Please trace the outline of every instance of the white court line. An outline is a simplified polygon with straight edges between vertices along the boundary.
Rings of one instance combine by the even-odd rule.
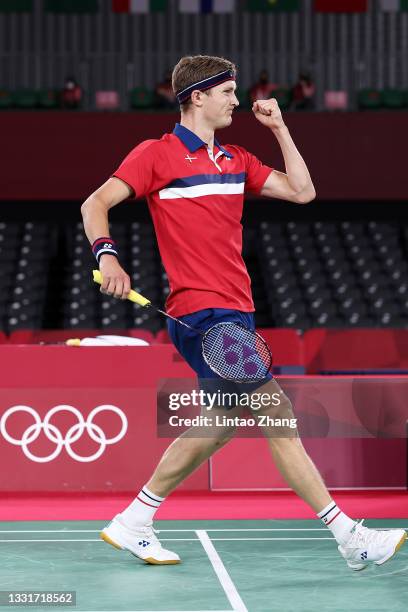
[[[21,542],[63,542],[69,543],[70,542],[96,542],[103,541],[94,538],[92,539],[0,539],[0,543],[5,543],[10,542],[14,543]]]
[[[217,528],[206,528],[206,532],[250,532],[254,531],[258,532],[281,531],[312,531],[327,532],[327,528],[234,528],[223,528],[225,529]],[[60,529],[58,530],[0,530],[0,533],[77,533],[99,533],[102,529],[81,529],[77,530],[65,529]],[[195,529],[159,529],[159,532],[165,533],[180,532],[195,532]],[[408,526],[406,527],[400,526],[402,527],[381,527],[382,530],[397,528],[408,530]]]
[[[334,540],[334,537],[306,537],[302,538],[290,537],[277,537],[275,538],[212,538],[212,541],[303,541]],[[75,539],[65,538],[63,539],[0,539],[0,543],[5,543],[10,542],[14,543],[19,542],[63,542],[67,543],[72,542],[102,542],[102,540],[93,538],[91,539]],[[161,541],[166,541],[170,542],[177,541],[192,541],[196,542],[201,540],[196,538],[161,538]],[[197,533],[202,530],[197,530]]]
[[[209,528],[205,531],[220,532],[238,531],[242,532],[259,531],[261,532],[276,531],[326,531],[326,528],[235,528],[237,529],[229,528],[222,529],[218,528],[213,529]],[[69,529],[47,530],[0,530],[0,533],[99,533],[102,529],[83,529],[73,530]],[[159,532],[195,532],[195,529],[160,529]]]
[[[88,539],[75,539],[65,538],[63,539],[0,539],[0,543],[9,542],[60,542],[68,543],[71,542],[94,542],[99,543],[104,541],[101,539],[94,539],[96,538]],[[192,541],[196,542],[200,541],[196,538],[168,538],[166,539],[162,539],[162,541]]]
[[[273,537],[269,538],[212,538],[212,541],[300,541],[321,540],[334,540],[334,537],[306,537],[302,538],[290,537]],[[171,538],[166,540],[168,541],[172,540]]]
[[[196,533],[204,549],[208,556],[214,570],[229,601],[233,608],[234,612],[248,612],[248,611],[237,590],[222,561],[205,530],[196,530]]]

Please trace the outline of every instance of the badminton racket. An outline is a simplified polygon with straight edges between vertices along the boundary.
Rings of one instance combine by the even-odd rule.
[[[272,357],[271,352],[264,338],[259,334],[238,323],[232,322],[223,322],[215,324],[206,330],[201,330],[191,326],[154,305],[150,300],[132,289],[126,299],[144,308],[152,308],[162,315],[175,321],[179,324],[201,335],[201,348],[203,357],[210,369],[222,378],[238,382],[249,383],[261,381],[265,379],[272,366]],[[99,270],[93,270],[93,279],[95,283],[102,284],[102,276]]]

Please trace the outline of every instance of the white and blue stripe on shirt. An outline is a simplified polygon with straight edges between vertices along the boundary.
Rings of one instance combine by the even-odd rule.
[[[210,195],[219,195],[244,194],[246,175],[245,171],[240,173],[212,174],[205,174],[195,175],[174,180],[164,188],[159,191],[159,195],[160,199],[191,198]]]

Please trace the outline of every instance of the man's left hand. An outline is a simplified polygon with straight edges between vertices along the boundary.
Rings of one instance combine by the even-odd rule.
[[[279,129],[285,126],[277,100],[274,98],[266,100],[258,100],[253,103],[252,110],[258,121],[273,130]]]

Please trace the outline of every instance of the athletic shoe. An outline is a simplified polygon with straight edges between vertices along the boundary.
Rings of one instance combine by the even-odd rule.
[[[390,559],[401,547],[407,538],[407,533],[402,529],[378,530],[364,527],[361,520],[352,530],[352,534],[349,540],[344,544],[337,547],[350,569],[357,571],[364,569],[368,564],[368,562],[373,562],[377,565],[381,565]]]
[[[116,515],[108,526],[104,528],[100,534],[101,539],[118,549],[127,550],[137,557],[149,564],[155,564],[159,565],[180,563],[180,559],[178,555],[171,551],[164,549],[154,533],[160,533],[152,527],[152,522],[140,527],[136,530],[130,529],[121,522],[121,515]]]

